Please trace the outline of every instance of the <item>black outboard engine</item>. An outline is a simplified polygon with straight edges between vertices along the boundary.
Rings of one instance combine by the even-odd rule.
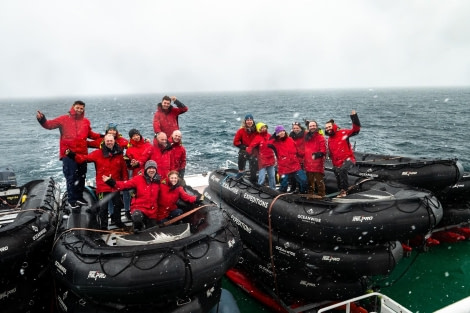
[[[2,167],[0,170],[0,209],[4,209],[18,204],[20,195],[20,189],[17,185],[16,176],[12,168],[6,167]]]

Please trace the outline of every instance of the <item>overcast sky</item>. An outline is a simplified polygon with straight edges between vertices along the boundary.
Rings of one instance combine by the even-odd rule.
[[[0,0],[0,98],[19,97],[72,96],[199,91],[227,91],[293,89],[399,87],[404,86],[470,86],[470,1],[428,0],[358,1],[354,0],[334,1],[284,1],[171,0],[83,0],[75,1],[57,0]]]

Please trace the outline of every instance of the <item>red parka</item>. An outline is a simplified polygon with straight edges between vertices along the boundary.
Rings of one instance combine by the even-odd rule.
[[[304,163],[304,137],[306,133],[306,132],[303,127],[301,130],[298,134],[292,131],[289,135],[294,141],[295,145],[296,143],[297,151],[297,158],[298,158],[301,165]]]
[[[277,158],[278,170],[279,175],[289,174],[297,171],[301,169],[300,163],[297,157],[297,149],[295,144],[292,138],[287,136],[281,138],[277,136],[269,141],[269,145],[275,148],[274,150]]]
[[[160,192],[158,200],[158,205],[157,222],[168,217],[171,211],[177,208],[177,201],[180,199],[187,202],[192,203],[196,202],[197,196],[193,196],[188,194],[184,191],[183,187],[178,184],[173,186],[169,186],[168,184],[163,184],[163,182],[160,186]]]
[[[360,129],[360,123],[356,113],[355,115],[350,115],[353,125],[352,129],[338,129],[337,125],[333,123],[333,128],[334,132],[332,136],[331,134],[328,139],[328,149],[331,160],[334,167],[341,167],[344,162],[349,159],[354,165],[356,161],[353,150],[349,141],[349,138],[359,133]]]
[[[172,145],[171,154],[170,160],[171,160],[170,170],[174,170],[179,171],[185,169],[186,165],[186,150],[181,141],[177,143],[172,142],[171,138],[169,141]]]
[[[84,117],[85,111],[83,114],[77,115],[72,106],[68,114],[60,116],[54,119],[48,120],[45,117],[39,121],[42,127],[46,129],[54,129],[59,128],[60,132],[60,137],[59,158],[61,159],[66,156],[65,151],[68,149],[78,154],[88,154],[87,138],[94,139],[102,138],[100,134],[96,133],[91,130],[90,121]]]
[[[103,145],[101,149],[95,150],[87,155],[76,154],[75,159],[77,163],[92,162],[95,164],[96,174],[96,193],[108,192],[112,192],[113,188],[107,185],[102,179],[102,175],[111,176],[115,180],[128,180],[128,175],[127,168],[122,151],[116,144],[112,150]]]
[[[274,153],[272,149],[268,147],[268,143],[271,136],[268,132],[261,132],[263,133],[258,133],[246,150],[248,154],[252,154],[255,149],[258,148],[258,167],[259,169],[275,165],[275,158]]]
[[[174,131],[179,129],[178,120],[179,115],[188,111],[188,107],[187,107],[182,103],[178,100],[174,100],[177,107],[170,106],[168,110],[164,110],[160,102],[157,106],[157,110],[154,115],[153,122],[153,126],[155,134],[163,131],[169,139]]]
[[[132,176],[143,174],[146,161],[150,160],[153,152],[153,147],[151,143],[146,142],[144,138],[140,135],[140,141],[136,141],[132,139],[130,139],[126,153],[126,157],[130,160],[134,159],[139,162],[139,165],[135,167],[129,167],[132,171]]]
[[[248,147],[251,143],[258,133],[257,133],[255,128],[253,127],[251,131],[247,131],[246,127],[241,127],[243,128],[238,129],[234,137],[233,141],[233,145],[237,147],[241,145]]]
[[[160,187],[160,177],[156,174],[153,180],[145,174],[143,175],[138,175],[133,177],[129,180],[123,181],[116,181],[115,189],[119,190],[134,189],[136,190],[135,195],[131,201],[131,206],[130,210],[132,214],[136,210],[140,210],[143,214],[149,218],[153,219],[157,219],[158,200]]]
[[[158,144],[153,146],[151,160],[154,160],[157,164],[157,170],[158,174],[162,177],[167,177],[167,176],[171,169],[171,154],[172,148],[171,144],[167,143],[168,144],[164,147]]]
[[[304,153],[305,151],[304,160],[304,167],[305,171],[309,172],[313,172],[324,173],[324,165],[326,153],[326,141],[323,135],[316,131],[313,133],[307,133],[304,137]],[[313,159],[312,155],[315,155],[315,159]]]

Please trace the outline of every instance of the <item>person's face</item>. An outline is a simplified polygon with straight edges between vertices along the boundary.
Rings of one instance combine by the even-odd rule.
[[[299,125],[294,124],[292,128],[293,132],[297,134],[301,132],[302,129],[301,128]]]
[[[137,142],[140,141],[141,138],[139,134],[134,134],[131,139]]]
[[[108,136],[109,135],[105,136],[104,140],[105,142],[105,146],[111,149],[112,149],[115,143],[115,139],[114,138],[112,135]]]
[[[175,133],[174,135],[173,133],[172,139],[173,137],[173,142],[180,142],[182,137],[181,134],[177,133]]]
[[[308,126],[310,132],[312,132],[312,133],[316,131],[317,129],[317,124],[314,122],[310,122]]]
[[[114,136],[114,138],[117,134],[117,131],[114,129],[109,129],[107,132],[107,134],[110,134]]]
[[[157,136],[157,138],[158,144],[162,146],[166,146],[167,142],[167,138],[166,135],[162,134],[163,135]]]
[[[82,115],[84,112],[84,106],[80,104],[75,104],[73,107],[73,108],[77,115]]]
[[[245,122],[246,126],[251,127],[253,126],[254,121],[251,119],[246,119]]]
[[[281,138],[282,138],[286,136],[286,131],[282,131],[277,135]]]
[[[267,127],[266,126],[262,126],[260,129],[260,133],[266,133],[267,131]]]
[[[172,185],[176,185],[178,182],[178,175],[174,174],[173,174],[169,176],[169,180],[171,184]]]
[[[146,172],[149,177],[153,178],[157,172],[156,168],[152,167],[151,167],[147,169]]]
[[[171,101],[169,100],[163,100],[162,103],[162,108],[166,110],[167,109],[171,106]]]

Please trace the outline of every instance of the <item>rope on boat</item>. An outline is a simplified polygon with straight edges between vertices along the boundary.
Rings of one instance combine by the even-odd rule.
[[[269,240],[270,258],[272,269],[274,284],[276,295],[278,299],[280,299],[278,287],[277,282],[277,278],[274,261],[273,250],[272,226],[271,221],[271,216],[272,208],[274,204],[279,198],[283,196],[289,195],[292,193],[283,193],[276,196],[271,203],[268,209],[268,222]]]

